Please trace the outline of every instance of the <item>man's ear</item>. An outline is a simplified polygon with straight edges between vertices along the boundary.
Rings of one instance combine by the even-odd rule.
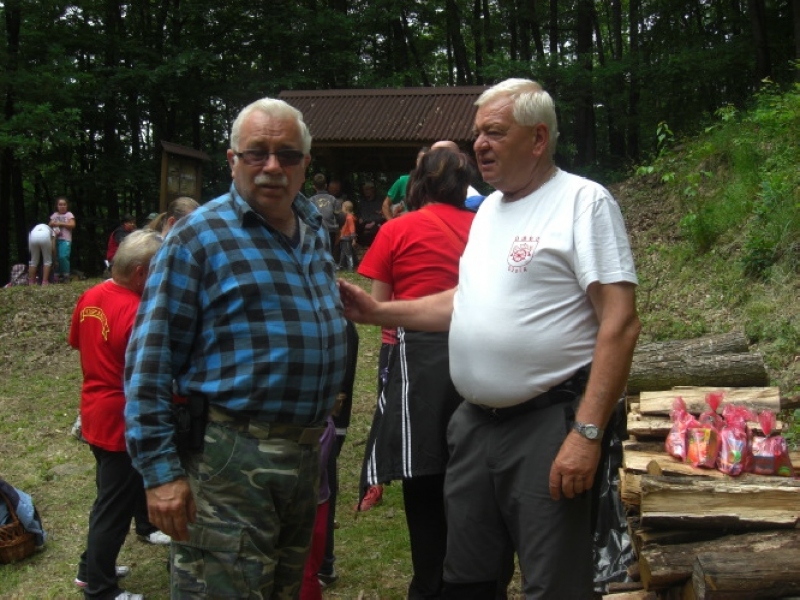
[[[539,123],[534,126],[533,134],[534,148],[534,154],[537,156],[546,155],[548,151],[549,139],[550,135],[547,126],[543,123]]]

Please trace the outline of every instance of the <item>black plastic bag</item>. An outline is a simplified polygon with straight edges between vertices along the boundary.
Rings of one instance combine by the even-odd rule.
[[[605,594],[608,589],[608,584],[614,582],[631,582],[627,570],[636,560],[627,526],[626,517],[619,490],[619,470],[622,465],[623,453],[622,440],[627,437],[626,407],[624,398],[619,401],[604,435],[602,458],[597,473],[592,516],[594,552],[594,591]]]

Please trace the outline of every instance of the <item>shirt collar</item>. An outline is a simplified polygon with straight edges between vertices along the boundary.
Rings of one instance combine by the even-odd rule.
[[[294,211],[302,221],[308,225],[311,229],[318,230],[322,224],[322,217],[310,201],[303,194],[298,193],[293,201],[292,207]],[[241,197],[233,182],[230,188],[230,195],[233,202],[234,209],[241,223],[245,225],[245,220],[254,218],[263,223],[264,219],[254,211],[250,205]]]

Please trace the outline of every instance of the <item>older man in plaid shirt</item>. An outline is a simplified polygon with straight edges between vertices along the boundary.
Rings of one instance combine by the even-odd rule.
[[[155,259],[139,311],[126,360],[127,442],[133,462],[144,478],[151,521],[173,537],[171,597],[295,597],[299,590],[315,517],[319,480],[319,438],[343,378],[346,348],[345,327],[326,230],[316,209],[299,193],[310,158],[311,137],[300,113],[280,100],[262,99],[245,108],[233,124],[228,159],[234,180],[229,192],[199,208],[174,230]],[[208,408],[202,450],[185,451],[175,447],[172,413],[173,384],[177,395]]]

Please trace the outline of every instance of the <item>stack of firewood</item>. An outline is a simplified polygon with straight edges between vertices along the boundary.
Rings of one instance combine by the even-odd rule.
[[[636,352],[630,387],[636,392],[628,398],[628,441],[624,443],[623,465],[620,471],[620,494],[629,518],[629,531],[638,561],[628,570],[636,583],[611,586],[606,598],[617,600],[652,598],[674,600],[780,598],[800,595],[800,479],[747,473],[734,478],[714,469],[699,469],[667,455],[664,442],[672,424],[669,415],[675,396],[682,396],[690,413],[696,415],[709,408],[705,401],[708,392],[721,390],[724,394],[723,404],[745,405],[755,413],[768,409],[778,413],[788,402],[782,402],[778,388],[763,386],[767,373],[757,352],[746,358],[740,347],[747,344],[742,334],[734,333],[691,341],[649,345]],[[725,385],[713,376],[700,375],[701,365],[715,364],[723,370],[730,364],[748,365],[736,371],[735,385]],[[699,385],[693,386],[677,365],[695,365],[687,370]],[[668,373],[650,370],[653,362],[672,366]],[[790,454],[797,473],[800,466],[800,451]],[[749,423],[750,428],[761,434],[758,423]],[[655,374],[649,380],[644,372]]]

